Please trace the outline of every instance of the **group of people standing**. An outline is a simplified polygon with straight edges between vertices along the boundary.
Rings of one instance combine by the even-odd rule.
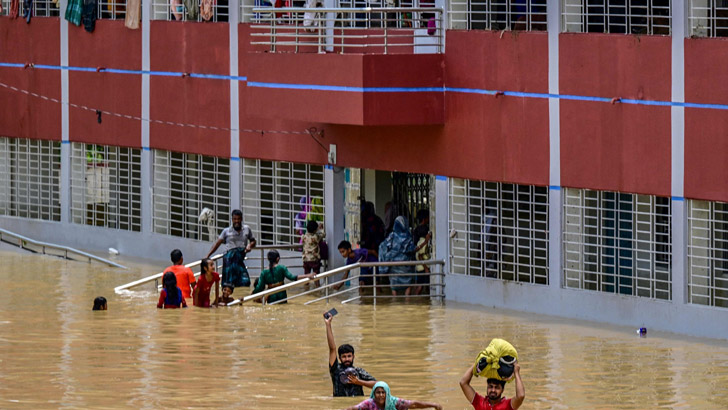
[[[353,249],[350,241],[343,241],[339,243],[338,248],[341,256],[345,258],[348,265],[359,262],[399,262],[403,261],[428,260],[431,256],[431,248],[432,234],[429,227],[429,213],[428,209],[422,209],[417,212],[417,226],[410,231],[408,220],[403,216],[396,216],[390,226],[385,226],[384,222],[374,213],[374,205],[370,202],[364,202],[362,206],[362,235],[359,249]],[[422,264],[414,266],[409,265],[399,266],[382,266],[378,268],[378,273],[388,276],[393,296],[403,294],[409,296],[413,294],[419,295],[422,291],[423,287],[429,284],[429,276],[430,268],[426,265]],[[361,268],[359,280],[361,286],[372,285],[373,268]]]

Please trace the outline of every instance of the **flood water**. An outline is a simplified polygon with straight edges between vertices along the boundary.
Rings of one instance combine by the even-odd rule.
[[[265,307],[259,305],[214,309],[156,310],[157,295],[150,286],[122,295],[114,295],[113,287],[161,270],[164,265],[122,263],[132,266],[126,271],[50,257],[0,251],[2,292],[0,299],[0,408],[152,408],[339,409],[359,403],[358,398],[333,398],[327,363],[328,355],[322,311],[328,308],[325,304],[303,306],[299,299],[289,304]],[[471,409],[460,390],[458,380],[493,336],[507,339],[518,349],[527,396],[522,409],[642,409],[667,408],[728,409],[728,348],[726,342],[649,332],[647,338],[639,338],[633,329],[533,315],[449,302],[444,306],[399,302],[395,303],[334,305],[340,314],[332,321],[337,344],[350,343],[356,348],[356,364],[389,383],[395,396],[438,402],[446,409]],[[93,297],[103,295],[109,300],[109,312],[91,312]],[[485,380],[473,379],[476,390],[485,392]],[[514,384],[507,384],[506,396],[514,396]]]

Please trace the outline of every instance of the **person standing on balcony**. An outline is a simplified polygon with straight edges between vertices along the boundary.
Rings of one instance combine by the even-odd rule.
[[[225,244],[225,253],[223,257],[223,266],[222,283],[231,283],[236,287],[250,287],[250,279],[247,268],[244,263],[245,255],[255,247],[256,241],[250,227],[242,223],[242,212],[237,209],[232,211],[232,225],[224,229],[217,240],[213,245],[206,257],[210,258],[213,253],[218,249],[220,245]]]
[[[163,272],[171,272],[175,274],[177,284],[181,290],[184,298],[190,298],[196,283],[195,277],[191,269],[185,266],[182,252],[178,249],[174,249],[170,254],[170,258],[173,265],[166,268]]]

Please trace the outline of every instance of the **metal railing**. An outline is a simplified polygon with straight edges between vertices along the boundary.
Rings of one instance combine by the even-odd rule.
[[[671,35],[671,0],[563,0],[562,15],[562,31],[569,32],[613,33],[628,34]]]
[[[197,0],[193,3],[180,0],[153,0],[151,18],[153,20],[181,21],[216,22],[227,22],[229,17],[228,1],[202,0]],[[192,7],[187,7],[192,4]]]
[[[546,31],[546,0],[449,0],[448,18],[452,29],[513,30],[540,31]]]
[[[689,0],[689,35],[701,37],[724,37],[728,36],[728,1],[724,0]]]
[[[336,268],[317,275],[313,278],[302,279],[256,293],[231,302],[227,306],[232,306],[261,299],[267,296],[291,289],[302,287],[316,281],[324,281],[321,287],[317,287],[276,301],[270,304],[284,303],[293,299],[316,292],[324,291],[325,295],[308,301],[304,303],[306,305],[314,303],[357,290],[357,296],[344,300],[341,304],[364,298],[372,298],[376,304],[377,298],[410,298],[423,297],[444,300],[444,281],[440,280],[446,275],[442,271],[445,262],[441,260],[428,260],[426,261],[379,262],[361,262]],[[411,277],[424,276],[430,276],[430,283],[424,284],[414,283],[400,286],[414,287],[419,286],[426,286],[437,289],[437,293],[432,293],[420,295],[378,295],[377,289],[392,287],[388,284],[378,284],[377,278],[388,278],[397,276],[407,276]],[[379,267],[406,266],[416,266],[415,265],[440,266],[440,272],[384,274],[377,272]],[[364,276],[360,274],[351,275],[332,282],[328,281],[332,276],[367,267],[374,267],[373,274]],[[353,285],[345,289],[330,293],[330,289],[350,281]],[[360,277],[372,278],[372,285],[358,285]],[[372,294],[362,294],[363,289],[372,289]],[[433,282],[431,278],[438,279]]]
[[[258,7],[253,9],[254,14],[253,19],[251,45],[266,46],[270,52],[320,53],[329,52],[371,54],[443,53],[443,38],[444,28],[442,18],[442,8],[411,8],[399,7],[371,8],[282,8]]]
[[[246,261],[260,261],[260,266],[251,266],[246,262],[246,267],[250,273],[251,269],[260,271],[265,269],[266,256],[264,251],[271,250],[297,250],[301,248],[301,244],[282,244],[280,245],[265,245],[257,246],[246,255]],[[154,282],[157,289],[161,285],[157,282],[163,277],[164,271],[146,277],[114,288],[116,293],[149,283]],[[222,259],[223,254],[218,254],[211,257],[210,259],[216,262],[216,269],[221,269],[221,263],[217,263]],[[301,261],[301,255],[281,255],[281,261],[296,259]],[[193,268],[198,267],[201,263],[201,259],[197,261],[184,265],[189,268]],[[253,258],[249,257],[255,252],[260,252],[260,258]],[[301,265],[288,265],[289,267],[294,268],[302,267],[302,262]],[[196,272],[194,277],[199,277],[200,272]],[[255,276],[251,275],[252,280]]]
[[[4,229],[0,229],[0,241],[8,243],[33,252],[39,251],[27,245],[32,245],[40,249],[40,253],[55,256],[60,256],[70,260],[77,260],[70,257],[69,254],[79,256],[88,261],[88,262],[95,261],[106,264],[110,266],[124,269],[128,269],[124,266],[103,258],[69,247],[34,240],[10,231]],[[55,250],[60,252],[60,254],[50,253],[47,250]]]

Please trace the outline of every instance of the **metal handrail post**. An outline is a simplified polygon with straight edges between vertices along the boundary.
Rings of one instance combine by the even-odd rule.
[[[373,303],[376,307],[377,293],[377,275],[378,267],[375,266],[373,272],[373,278],[372,278],[374,286],[373,291],[373,297],[374,295],[373,302]],[[361,271],[360,274],[361,276]]]

